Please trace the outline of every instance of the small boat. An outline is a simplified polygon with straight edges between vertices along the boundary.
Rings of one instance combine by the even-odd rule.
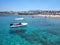
[[[15,20],[23,20],[25,18],[15,18]]]
[[[10,24],[10,27],[16,27],[27,26],[29,24],[27,23],[18,23],[20,24],[15,23],[14,24]]]

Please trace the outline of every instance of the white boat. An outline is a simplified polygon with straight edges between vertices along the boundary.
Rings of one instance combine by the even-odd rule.
[[[15,20],[23,20],[25,18],[15,18]]]
[[[10,27],[16,27],[25,26],[29,24],[27,23],[23,23],[19,24],[13,23],[15,24],[10,25]]]

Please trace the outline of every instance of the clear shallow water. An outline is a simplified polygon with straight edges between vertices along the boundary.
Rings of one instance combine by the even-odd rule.
[[[6,14],[8,15],[4,14],[0,14],[0,45],[60,45],[60,18],[48,18],[36,16],[35,15],[33,19],[31,15],[28,16],[24,15],[16,15],[10,14],[12,15]],[[10,27],[10,23],[19,22],[21,21],[16,21],[13,19],[18,18],[20,17],[24,18],[24,20],[20,22],[27,22],[28,24],[28,25],[24,27],[12,28]]]

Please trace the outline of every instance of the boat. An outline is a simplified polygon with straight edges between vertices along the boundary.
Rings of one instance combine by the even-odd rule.
[[[15,18],[15,20],[23,20],[25,18]]]
[[[27,23],[18,23],[20,24],[15,23],[14,24],[10,24],[10,27],[16,27],[27,26],[29,24]]]

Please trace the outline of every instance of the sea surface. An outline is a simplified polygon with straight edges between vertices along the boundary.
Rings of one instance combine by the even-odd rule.
[[[53,18],[49,17],[51,18],[47,17],[48,18],[39,16],[26,15],[22,15],[8,14],[0,14],[0,45],[60,45],[60,18]],[[19,23],[20,22],[25,22],[29,24],[26,26],[19,27],[15,28],[11,28],[10,25],[12,23]],[[17,20],[19,21],[15,20],[15,18],[24,18],[24,20]]]

